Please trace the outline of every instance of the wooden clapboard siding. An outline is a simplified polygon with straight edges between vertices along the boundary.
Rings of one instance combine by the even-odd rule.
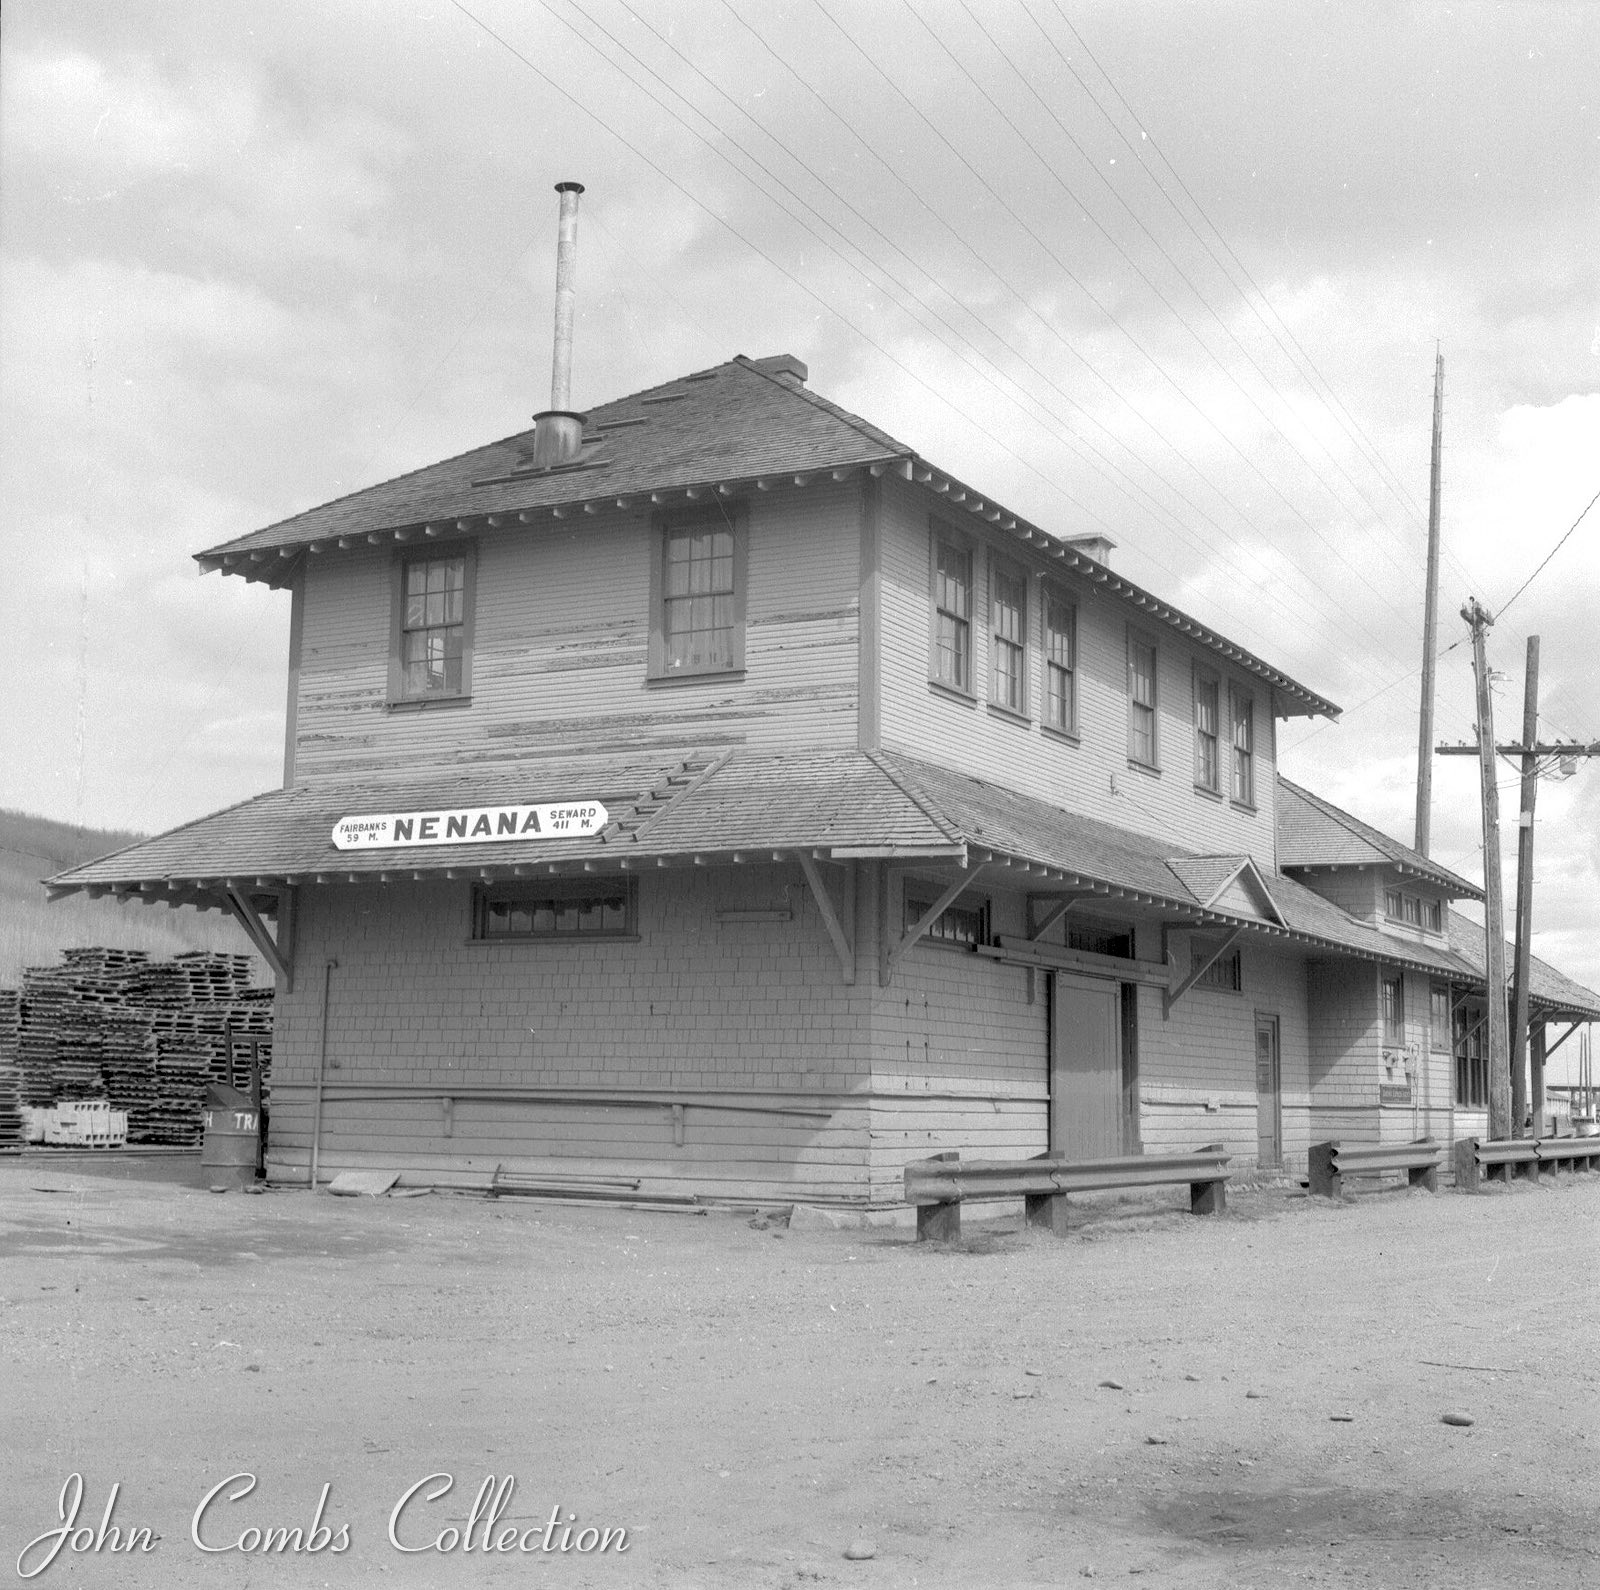
[[[891,987],[875,990],[872,1012],[871,1192],[874,1203],[898,1203],[904,1164],[950,1148],[968,1157],[1014,1158],[1044,1151],[1048,1130],[1048,1010],[1041,979],[1029,1004],[1026,971],[926,941],[913,947],[898,964]],[[988,898],[995,932],[1014,933],[1022,930],[1023,900],[1020,894],[983,888],[981,880],[968,895]],[[888,890],[891,938],[903,922],[906,878],[895,874]]]
[[[295,990],[282,996],[275,1038],[273,1151],[284,1162],[306,1163],[321,1035],[323,970],[332,956],[323,1143],[331,1164],[358,1152],[404,1165],[417,1158],[574,1159],[631,1167],[665,1164],[681,1183],[773,1189],[816,1180],[866,1196],[867,1120],[869,979],[849,988],[799,868],[768,866],[660,873],[640,879],[638,942],[475,944],[469,940],[468,885],[447,882],[305,888],[300,905]],[[786,906],[789,920],[717,923],[718,909]],[[491,1103],[472,1094],[496,1090],[583,1094],[572,1102],[534,1097]],[[675,1145],[672,1116],[661,1095],[684,1103],[684,1145]],[[424,1098],[383,1098],[383,1088],[414,1090]],[[449,1134],[439,1099],[453,1097]]]
[[[1141,1136],[1146,1152],[1178,1152],[1221,1140],[1239,1164],[1253,1163],[1257,1155],[1257,1099],[1255,1065],[1256,1015],[1278,1018],[1284,1162],[1304,1164],[1312,1093],[1310,1022],[1306,962],[1300,954],[1252,942],[1241,945],[1241,991],[1235,992],[1197,984],[1163,1018],[1161,989],[1146,987],[1139,989]],[[1172,953],[1181,972],[1190,965],[1190,934],[1171,935]]]
[[[1298,875],[1298,881],[1360,920],[1371,922],[1381,920],[1383,874],[1380,869],[1368,867],[1360,870],[1313,871]]]
[[[1138,625],[1157,643],[1159,777],[1130,767],[1128,758],[1127,629],[1136,612],[1087,581],[1057,575],[1055,561],[1032,556],[1010,536],[974,528],[968,517],[949,522],[973,547],[974,705],[929,686],[930,513],[937,515],[936,498],[901,483],[885,483],[879,515],[883,653],[882,732],[885,745],[930,757],[977,776],[994,777],[1029,794],[1141,833],[1170,839],[1184,848],[1209,853],[1248,853],[1269,868],[1275,859],[1272,697],[1266,684],[1231,672],[1222,660],[1155,622]],[[1043,675],[1041,581],[1029,578],[1029,723],[989,710],[988,599],[991,548],[1031,574],[1047,573],[1078,605],[1079,739],[1073,744],[1046,733],[1038,724]],[[1255,779],[1258,808],[1252,813],[1195,790],[1191,677],[1197,659],[1220,676],[1224,720],[1230,681],[1252,693],[1255,706]]]
[[[829,485],[753,495],[750,501],[744,677],[653,685],[646,681],[653,523],[647,512],[601,514],[566,523],[489,531],[478,538],[471,705],[436,703],[417,709],[391,710],[387,702],[392,553],[379,551],[324,554],[307,567],[295,724],[295,778],[350,777],[520,758],[535,746],[544,755],[744,743],[775,748],[856,744],[861,490]]]
[[[1311,1097],[1309,1126],[1312,1142],[1342,1137],[1355,1141],[1376,1140],[1382,1040],[1380,969],[1375,963],[1353,960],[1314,959],[1308,964],[1308,999],[1310,1018]]]

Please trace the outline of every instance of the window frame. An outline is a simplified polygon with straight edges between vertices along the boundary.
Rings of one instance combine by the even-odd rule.
[[[1223,698],[1220,674],[1196,662],[1192,671],[1193,721],[1195,743],[1195,788],[1203,793],[1220,797],[1222,793],[1221,731]],[[1209,781],[1205,776],[1203,752],[1207,736],[1201,724],[1202,689],[1209,689],[1212,695],[1213,727],[1210,734],[1212,764]]]
[[[993,941],[992,904],[989,896],[963,894],[950,904],[923,933],[917,943],[970,953],[979,945],[990,945]],[[910,883],[902,891],[903,932],[909,930],[935,902],[942,890]],[[954,925],[955,917],[968,915],[977,917],[977,937],[971,940],[939,931],[942,924]],[[928,890],[924,899],[916,892],[919,887]]]
[[[1228,691],[1229,713],[1229,790],[1231,803],[1235,806],[1250,811],[1256,810],[1256,739],[1253,693],[1231,683]],[[1242,748],[1239,743],[1239,728],[1242,720],[1247,742]]]
[[[938,518],[930,518],[929,561],[929,597],[928,676],[931,687],[976,703],[976,657],[973,647],[974,615],[977,604],[975,545],[970,538]],[[942,674],[941,620],[946,611],[941,601],[944,591],[938,556],[942,547],[947,547],[966,561],[966,613],[957,615],[950,609],[953,620],[962,626],[965,642],[965,679],[959,682],[947,678]]]
[[[1404,1049],[1406,1042],[1405,986],[1404,973],[1396,973],[1393,977],[1386,974],[1381,977],[1380,1004],[1382,1027],[1382,1048],[1398,1050]],[[1391,989],[1393,993],[1392,1004],[1390,996]]]
[[[1236,994],[1243,994],[1242,951],[1236,944],[1232,949],[1216,957],[1196,980],[1194,987]],[[1191,970],[1210,952],[1204,945],[1192,943],[1190,959]]]
[[[407,547],[396,553],[391,564],[391,605],[386,704],[390,710],[421,710],[436,705],[470,705],[472,690],[472,658],[475,634],[477,546],[475,539]],[[455,691],[407,692],[404,646],[408,574],[411,568],[422,564],[458,561],[463,562],[460,685]]]
[[[651,526],[652,541],[647,682],[655,686],[702,680],[727,680],[744,675],[748,582],[748,510],[741,501],[714,506],[652,515]],[[706,529],[730,532],[732,539],[732,620],[729,661],[706,665],[673,667],[668,666],[667,591],[668,545],[674,536]]]
[[[1150,772],[1159,772],[1161,751],[1159,725],[1160,697],[1159,675],[1160,651],[1157,639],[1129,625],[1126,635],[1126,686],[1128,710],[1128,760],[1131,766]],[[1138,701],[1135,694],[1135,650],[1148,651],[1150,658],[1150,699],[1148,703]],[[1148,759],[1139,753],[1136,727],[1139,711],[1148,711],[1150,752]]]
[[[1001,713],[1022,719],[1030,719],[1030,580],[1026,570],[999,554],[992,552],[989,557],[987,604],[990,653],[989,662],[989,704]],[[1016,615],[1018,634],[1014,637],[1002,634],[999,627],[1000,607],[999,594],[1002,580],[1014,586],[1020,601],[1011,609]],[[1001,657],[1014,652],[1015,703],[1001,699],[1002,682],[1012,680],[1012,670],[1009,666],[1002,675]]]
[[[600,942],[638,942],[638,879],[625,876],[590,875],[579,878],[552,877],[474,884],[471,896],[469,942],[489,945],[535,943],[588,944]],[[584,898],[600,892],[610,893],[612,884],[618,885],[625,899],[625,925],[620,928],[583,930],[579,929],[491,933],[487,929],[489,907],[493,904],[518,900],[552,902]]]
[[[1040,616],[1041,664],[1040,724],[1047,733],[1076,740],[1079,736],[1077,676],[1078,668],[1078,605],[1062,588],[1047,582],[1041,588]],[[1057,674],[1065,680],[1065,690],[1061,698],[1066,706],[1066,722],[1056,721],[1053,703],[1058,699],[1052,685]],[[1053,654],[1054,636],[1064,632],[1065,639],[1066,663],[1062,663]],[[1065,631],[1054,630],[1050,622],[1052,604],[1066,616]]]

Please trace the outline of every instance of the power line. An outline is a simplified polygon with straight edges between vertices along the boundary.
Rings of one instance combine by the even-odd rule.
[[[1597,492],[1579,514],[1575,520],[1547,555],[1500,608],[1497,617],[1501,617],[1557,554],[1576,530],[1588,513],[1600,499],[1600,492]]]

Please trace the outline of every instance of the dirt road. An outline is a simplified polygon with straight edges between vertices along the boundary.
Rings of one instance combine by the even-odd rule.
[[[1098,1202],[1067,1241],[1001,1231],[934,1251],[901,1230],[796,1232],[744,1215],[687,1216],[445,1197],[345,1200],[281,1190],[249,1198],[33,1157],[0,1161],[0,1346],[5,1364],[0,1462],[0,1583],[96,1587],[395,1586],[1043,1586],[1099,1578],[1179,1590],[1307,1585],[1546,1589],[1600,1584],[1600,1364],[1594,1353],[1600,1258],[1600,1175],[1479,1195],[1380,1194],[1337,1208],[1278,1187],[1234,1193],[1224,1218],[1194,1219],[1160,1196]]]

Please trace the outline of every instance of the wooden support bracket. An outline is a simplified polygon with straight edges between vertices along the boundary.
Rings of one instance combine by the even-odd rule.
[[[891,947],[887,930],[883,936],[884,953],[880,970],[880,986],[889,987],[894,970],[911,947],[915,945],[944,912],[972,883],[988,863],[980,862],[964,873],[956,882],[949,886],[897,943]]]
[[[797,858],[820,913],[839,960],[843,980],[846,985],[854,985],[857,975],[854,945],[846,931],[815,859],[801,851]]]
[[[223,902],[283,983],[285,991],[293,991],[293,890],[285,888],[278,892],[278,937],[274,938],[243,888],[229,887],[223,891]]]
[[[1215,962],[1230,950],[1243,932],[1243,927],[1235,927],[1226,934],[1220,944],[1199,964],[1192,969],[1175,990],[1163,992],[1163,1018],[1169,1016],[1171,1010],[1186,993],[1193,987]]]

